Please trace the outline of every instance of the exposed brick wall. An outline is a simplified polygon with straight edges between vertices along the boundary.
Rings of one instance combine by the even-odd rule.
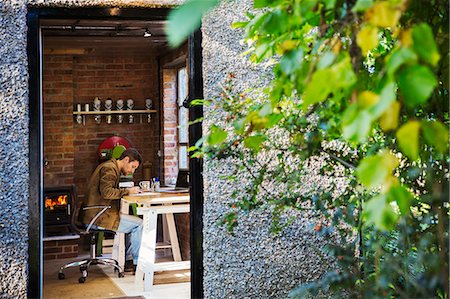
[[[140,115],[134,115],[134,123],[128,123],[128,115],[124,115],[123,123],[119,124],[116,115],[113,115],[111,124],[107,124],[104,114],[100,125],[96,124],[93,115],[85,116],[85,124],[77,124],[72,113],[79,102],[83,110],[88,103],[92,112],[93,99],[97,96],[102,100],[102,110],[104,110],[104,102],[108,97],[112,98],[114,108],[117,100],[121,98],[125,101],[130,98],[134,100],[134,109],[145,109],[145,98],[152,98],[154,110],[160,111],[159,96],[159,89],[158,66],[156,57],[150,53],[146,56],[121,54],[106,56],[85,55],[79,56],[57,55],[45,55],[44,60],[43,92],[44,104],[44,155],[48,162],[44,175],[44,182],[46,186],[72,183],[76,185],[79,198],[84,196],[89,177],[98,164],[97,150],[102,141],[109,137],[116,135],[127,138],[132,145],[140,151],[144,160],[152,163],[151,176],[159,176],[157,152],[159,148],[159,139],[160,125],[159,112],[152,115],[151,123],[147,123],[147,115]],[[142,179],[142,166],[135,174],[135,183]]]
[[[125,101],[130,98],[134,100],[134,109],[145,109],[145,98],[152,98],[155,109],[159,111],[158,92],[158,78],[157,61],[154,56],[117,56],[100,57],[80,56],[75,58],[74,69],[74,77],[78,78],[74,82],[74,103],[90,104],[92,110],[93,99],[97,96],[102,100],[103,110],[105,100],[110,96],[113,100],[113,106],[119,98]],[[117,115],[112,116],[112,124],[107,124],[104,115],[100,125],[96,124],[93,116],[86,117],[86,125],[75,124],[75,150],[77,154],[75,158],[75,176],[77,185],[85,187],[92,172],[98,163],[97,156],[92,154],[97,152],[98,147],[104,139],[116,135],[127,138],[133,146],[140,151],[145,161],[150,161],[153,165],[152,176],[156,176],[158,163],[156,154],[159,148],[159,115],[152,114],[151,123],[147,123],[147,115],[134,115],[134,123],[128,123],[128,115],[124,115],[123,124],[118,124]],[[135,175],[136,182],[142,179],[142,166]],[[85,191],[81,187],[81,194]]]
[[[156,58],[150,54],[146,56],[136,56],[120,54],[111,56],[87,56],[45,55],[44,60],[43,88],[44,110],[44,155],[48,164],[44,169],[44,185],[49,186],[75,184],[79,198],[83,200],[89,177],[98,164],[97,150],[102,141],[114,135],[125,137],[140,151],[145,161],[150,161],[152,165],[151,175],[163,177],[164,181],[175,180],[178,171],[177,132],[177,118],[176,89],[177,71],[173,68],[164,69],[160,72],[162,79],[160,83],[158,76],[158,66]],[[106,124],[106,116],[102,115],[101,124],[96,124],[93,115],[85,116],[85,124],[77,124],[72,112],[79,103],[84,111],[87,103],[92,111],[93,99],[97,96],[102,100],[102,110],[104,110],[104,101],[110,96],[113,100],[114,111],[116,101],[121,98],[125,101],[130,98],[134,99],[135,109],[145,109],[145,98],[151,98],[158,113],[152,115],[151,123],[147,124],[147,115],[142,115],[142,124],[140,115],[134,115],[134,123],[128,123],[128,115],[124,114],[123,124],[118,124],[117,115],[113,115],[111,124]],[[189,215],[178,215],[176,219],[183,259],[190,259],[189,230]],[[46,259],[69,257],[61,244],[53,246],[51,242],[46,242],[44,253]],[[161,124],[163,136],[163,160],[159,161],[157,153],[160,148],[160,140]],[[141,167],[135,175],[135,183],[143,179]],[[160,90],[162,94],[162,106],[158,100]],[[163,116],[161,120],[159,110]]]
[[[164,162],[163,169],[165,182],[175,182],[178,172],[178,133],[177,122],[178,118],[177,89],[177,70],[187,64],[186,63],[187,48],[186,45],[176,51],[170,52],[161,59],[162,71],[162,92],[163,96],[162,100],[163,106],[162,110],[163,116],[162,124],[164,132],[163,137],[163,156]],[[175,221],[177,229],[182,258],[184,260],[190,260],[190,214],[175,214]]]
[[[163,139],[163,157],[164,163],[163,167],[164,177],[164,182],[169,183],[175,182],[178,171],[178,157],[177,144],[178,140],[177,133],[177,69],[162,69],[163,97],[163,126],[164,130]]]
[[[70,240],[46,241],[43,242],[44,246],[43,253],[43,259],[45,260],[62,259],[74,257],[78,257],[78,245],[79,239],[74,239]]]
[[[68,185],[73,184],[74,180],[73,174],[74,164],[73,125],[72,109],[73,101],[73,58],[69,56],[56,56],[48,57],[46,56],[44,60],[43,77],[43,117],[44,139],[44,162],[46,166],[44,168],[44,179],[46,186]]]
[[[176,50],[167,53],[161,58],[160,63],[162,67],[161,74],[162,82],[161,86],[162,100],[162,126],[164,131],[163,138],[163,179],[166,184],[175,183],[178,172],[178,152],[177,148],[178,142],[177,121],[178,117],[177,102],[177,69],[186,65],[187,49],[187,45],[185,44]]]

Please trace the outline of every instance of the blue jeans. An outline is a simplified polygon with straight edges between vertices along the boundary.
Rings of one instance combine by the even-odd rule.
[[[124,214],[120,214],[120,222],[118,227],[117,232],[122,233],[130,234],[130,244],[126,244],[126,257],[132,256],[133,261],[133,265],[137,265],[138,258],[142,235],[142,230],[143,226],[141,218],[130,215]]]

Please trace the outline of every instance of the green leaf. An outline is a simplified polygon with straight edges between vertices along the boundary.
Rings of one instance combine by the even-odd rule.
[[[398,130],[396,134],[398,145],[400,149],[409,159],[414,160],[418,159],[419,149],[419,135],[420,123],[414,120],[413,121],[409,121],[405,124]]]
[[[399,87],[405,99],[405,102],[408,107],[414,107],[421,104],[425,103],[433,91],[437,84],[437,81],[434,75],[427,66],[420,65],[416,64],[407,67],[400,71],[398,75],[398,81]]]
[[[271,48],[272,46],[270,42],[266,42],[259,44],[256,48],[254,53],[255,53],[256,58],[255,61],[257,63],[261,62],[266,56],[266,55]]]
[[[234,128],[236,133],[239,134],[243,134],[245,127],[246,122],[246,118],[239,118],[241,119],[237,119],[234,123]]]
[[[274,9],[271,13],[270,12],[265,20],[265,21],[261,27],[261,33],[270,34],[282,34],[288,31],[289,25],[289,16],[286,11],[285,11],[281,9]]]
[[[328,9],[333,9],[335,5],[336,1],[337,0],[323,0],[325,4],[325,8]]]
[[[188,148],[188,152],[193,152],[198,150],[198,147],[194,145],[195,146],[191,146]]]
[[[263,135],[257,135],[253,136],[249,136],[244,139],[244,146],[257,153],[262,149],[261,145],[266,139],[267,138]]]
[[[368,109],[368,111],[374,119],[375,119],[381,116],[392,104],[395,101],[396,97],[396,88],[395,83],[391,82],[390,82],[382,89],[380,94],[379,97],[379,101],[373,106]]]
[[[181,6],[170,11],[168,18],[168,23],[166,30],[170,46],[174,47],[178,47],[186,40],[189,35],[199,28],[202,16],[218,4],[220,0],[189,0]]]
[[[346,58],[342,59],[339,63],[335,64],[331,67],[332,77],[325,81],[329,83],[330,80],[335,80],[334,84],[335,88],[346,88],[351,86],[358,80],[353,70],[351,62],[350,57],[347,56]]]
[[[266,128],[270,128],[272,127],[280,121],[283,117],[283,115],[278,113],[273,113],[267,116],[267,120]]]
[[[386,63],[386,68],[389,75],[390,75],[394,74],[397,69],[402,65],[404,64],[417,62],[417,57],[416,53],[409,48],[405,47],[395,49],[387,58]]]
[[[378,229],[383,230],[389,230],[393,228],[398,218],[398,216],[395,212],[392,207],[387,200],[386,196],[383,194],[379,194],[363,204],[363,218],[368,222],[366,223],[375,225]]]
[[[234,22],[233,24],[232,22],[231,28],[234,29],[241,28],[245,28],[248,24],[250,22]]]
[[[254,8],[261,8],[268,7],[272,7],[278,4],[279,2],[280,1],[268,0],[254,0]]]
[[[202,147],[202,146],[204,142],[205,137],[202,137],[200,138],[196,141],[195,146],[199,148]]]
[[[259,109],[259,113],[257,114],[261,117],[264,117],[272,113],[273,109],[272,110],[272,105],[269,101],[268,103],[266,103]]]
[[[288,75],[292,74],[297,70],[301,68],[303,60],[303,50],[301,49],[296,49],[285,54],[282,58],[280,64],[281,69],[284,73]]]
[[[448,128],[442,123],[439,121],[422,121],[423,134],[426,142],[436,148],[437,151],[444,154],[448,151],[449,133]]]
[[[203,106],[203,105],[207,106],[211,105],[211,101],[210,100],[200,99],[194,99],[189,102],[190,106]]]
[[[358,12],[365,11],[373,5],[373,0],[358,0],[352,9],[353,12]]]
[[[326,68],[321,70],[316,71],[312,76],[311,80],[306,88],[304,95],[304,103],[303,108],[306,110],[309,105],[321,102],[326,98],[331,91],[331,84],[322,84],[325,82],[331,83],[332,81],[330,79],[332,75],[330,69]]]
[[[303,101],[303,107],[305,111],[309,105],[321,102],[326,99],[329,94],[337,89],[346,88],[352,85],[356,82],[356,76],[352,68],[349,57],[346,57],[339,62],[327,68],[316,71],[312,76],[311,80],[305,90]],[[327,85],[323,83],[327,81]]]
[[[436,66],[440,59],[440,57],[436,43],[433,34],[431,27],[427,23],[422,23],[412,28],[412,32],[413,48],[420,57],[425,61],[429,63],[434,66]]]
[[[370,114],[366,110],[362,110],[353,114],[353,118],[348,118],[344,117],[345,122],[343,128],[343,134],[344,138],[350,141],[359,142],[363,142],[366,138],[370,131],[371,127],[372,119]]]
[[[333,63],[336,56],[333,52],[328,51],[324,53],[323,53],[320,58],[317,64],[317,69],[319,70],[328,67]]]
[[[205,117],[200,117],[192,121],[189,121],[188,124],[189,126],[199,123],[203,122],[204,118]]]
[[[228,133],[224,130],[220,128],[215,125],[214,124],[211,128],[209,135],[207,136],[207,140],[208,144],[212,146],[221,143],[227,139]]]
[[[382,151],[376,155],[367,157],[362,160],[358,166],[356,173],[358,179],[361,183],[367,187],[371,188],[375,188],[379,187],[388,182],[391,176],[393,169],[397,167],[399,163],[397,158],[391,153],[386,151]]]
[[[403,186],[399,185],[393,185],[389,190],[387,194],[388,203],[389,202],[395,201],[397,204],[399,208],[402,215],[406,215],[409,213],[412,199],[413,199],[413,195]]]

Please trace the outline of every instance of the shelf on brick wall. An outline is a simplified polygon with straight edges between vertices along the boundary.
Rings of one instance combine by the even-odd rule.
[[[76,115],[100,115],[119,114],[142,114],[155,113],[158,111],[156,110],[115,110],[107,111],[104,110],[100,111],[74,111],[73,114]]]

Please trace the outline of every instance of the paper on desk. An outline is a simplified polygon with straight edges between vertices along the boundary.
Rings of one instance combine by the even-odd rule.
[[[142,192],[137,194],[133,194],[130,196],[146,196],[155,195],[159,195],[159,193],[153,192]]]

